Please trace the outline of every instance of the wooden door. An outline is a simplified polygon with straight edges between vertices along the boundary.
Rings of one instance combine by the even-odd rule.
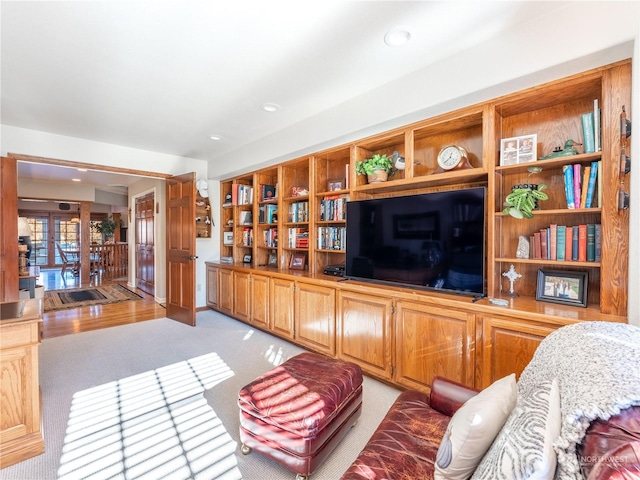
[[[251,313],[250,310],[250,275],[246,272],[235,271],[233,274],[233,287],[234,291],[233,300],[234,298],[233,316],[238,319],[245,322],[249,322]]]
[[[265,329],[269,329],[269,276],[251,274],[251,292],[250,296],[251,306],[251,324],[258,326]]]
[[[392,324],[392,314],[393,300],[389,297],[376,296],[352,292],[340,291],[338,295],[337,310],[337,345],[339,358],[357,363],[364,371],[385,379],[390,380],[392,376],[392,341],[393,337]]]
[[[218,267],[211,265],[207,265],[206,270],[206,287],[207,291],[206,300],[208,306],[214,309],[217,309],[219,304],[218,297],[219,299],[219,288]]]
[[[287,339],[293,339],[294,319],[294,281],[278,278],[271,278],[269,291],[270,299],[269,303],[271,324],[270,328],[273,333]]]
[[[167,317],[195,327],[196,320],[195,295],[195,272],[196,248],[195,225],[195,199],[196,193],[194,172],[167,179],[166,198],[167,203],[166,212],[167,273],[166,302]]]
[[[218,307],[221,312],[230,315],[233,313],[233,299],[234,295],[233,282],[233,271],[225,268],[220,268],[218,275],[219,285],[218,290],[219,296]]]
[[[2,228],[2,235],[0,235],[0,301],[17,301],[19,297],[18,256],[18,233],[17,220],[18,216],[17,201],[17,162],[15,158],[1,157],[0,162],[0,185],[2,193],[2,198],[0,204],[0,224]]]
[[[396,368],[394,381],[402,386],[429,392],[434,376],[442,376],[470,387],[474,386],[475,346],[475,315],[468,312],[442,308],[429,304],[399,300],[397,304],[396,329]]]
[[[136,286],[151,295],[155,294],[154,268],[155,262],[155,197],[154,193],[150,193],[136,199],[135,210],[135,239],[136,269]]]
[[[307,283],[297,282],[295,290],[295,340],[302,345],[330,356],[335,356],[335,289],[320,286]]]
[[[497,380],[512,373],[518,378],[524,369],[531,360],[538,346],[545,337],[554,331],[554,327],[538,325],[533,325],[528,322],[519,322],[512,318],[506,318],[487,315],[482,319],[482,345],[479,345],[479,354],[481,361],[481,366],[478,378],[481,383],[475,387],[482,389],[487,387]]]

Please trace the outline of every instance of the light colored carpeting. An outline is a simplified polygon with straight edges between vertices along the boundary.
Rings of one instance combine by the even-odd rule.
[[[280,465],[254,452],[245,456],[239,450],[237,394],[240,388],[261,374],[304,350],[298,347],[213,311],[198,312],[197,327],[189,327],[168,319],[155,320],[44,340],[40,348],[40,380],[43,402],[45,453],[0,471],[2,480],[95,479],[194,479],[267,480],[292,479],[296,476]],[[311,479],[330,480],[338,479],[356,457],[399,393],[395,388],[365,377],[362,416],[326,462],[313,473]]]

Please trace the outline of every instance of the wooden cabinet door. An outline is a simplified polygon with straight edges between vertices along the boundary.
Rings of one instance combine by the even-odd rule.
[[[302,282],[297,282],[295,290],[295,340],[300,344],[314,350],[335,357],[335,289]]]
[[[233,282],[233,271],[228,269],[220,268],[218,276],[219,286],[218,291],[219,295],[218,308],[220,312],[231,315],[233,311],[233,299],[234,295]]]
[[[269,291],[270,299],[269,305],[271,322],[270,329],[273,333],[284,338],[293,339],[294,317],[294,287],[295,285],[293,281],[279,278],[271,278]]]
[[[340,358],[360,365],[364,372],[390,380],[392,375],[392,344],[393,334],[391,324],[393,302],[391,298],[342,291],[338,293],[337,310],[337,353]]]
[[[251,274],[251,324],[267,329],[269,328],[269,276]]]
[[[233,316],[238,319],[249,323],[251,314],[250,308],[251,304],[250,295],[250,273],[235,271],[233,274],[234,293],[233,298]]]
[[[208,306],[214,309],[218,309],[218,302],[219,294],[218,290],[219,286],[218,277],[218,273],[219,269],[212,265],[207,265],[206,270],[206,302]]]
[[[406,301],[397,301],[396,331],[396,363],[395,382],[403,386],[429,392],[434,376],[442,376],[473,388],[474,382],[475,347],[474,342],[475,317],[474,313],[442,308],[433,305]]]
[[[528,322],[519,322],[512,318],[504,318],[492,316],[483,316],[482,321],[482,345],[480,345],[478,354],[481,359],[481,365],[478,377],[481,383],[477,388],[485,388],[497,380],[512,373],[516,373],[517,379],[531,359],[535,351],[542,340],[555,329],[555,327],[535,325]]]

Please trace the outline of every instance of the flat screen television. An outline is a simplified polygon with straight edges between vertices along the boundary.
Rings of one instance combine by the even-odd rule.
[[[347,208],[345,278],[474,296],[486,295],[485,222],[486,214],[486,187],[475,187],[462,189],[405,196],[371,199],[348,202]]]

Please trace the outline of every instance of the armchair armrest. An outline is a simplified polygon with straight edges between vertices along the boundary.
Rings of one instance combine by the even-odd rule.
[[[435,377],[432,383],[430,397],[430,406],[441,413],[450,417],[470,398],[476,395],[479,391],[453,381],[440,377]]]

